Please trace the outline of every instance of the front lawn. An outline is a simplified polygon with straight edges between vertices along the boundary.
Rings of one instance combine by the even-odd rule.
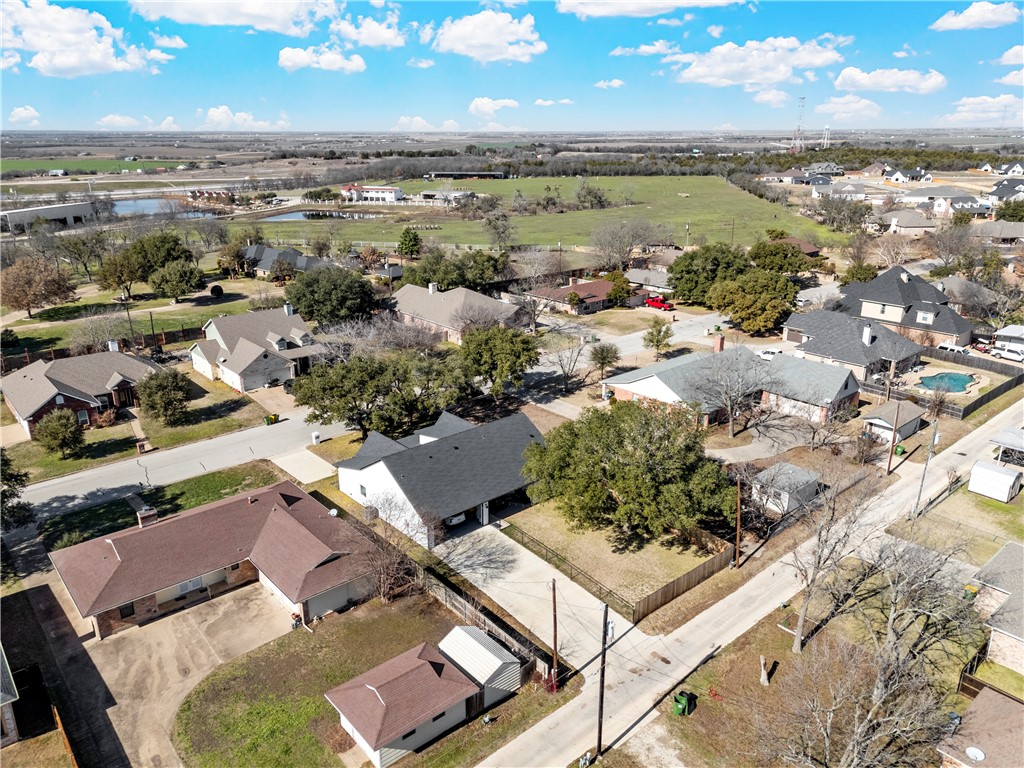
[[[179,710],[172,737],[185,766],[260,765],[337,768],[337,753],[353,747],[353,741],[341,728],[336,710],[326,700],[323,693],[424,642],[438,643],[455,624],[455,617],[426,595],[410,595],[384,606],[375,601],[342,614],[332,614],[318,624],[313,634],[296,630],[216,669],[185,700]],[[402,765],[465,766],[477,763],[572,696],[574,689],[553,697],[529,685],[520,694],[493,711],[498,721],[486,727],[478,720],[405,761]]]
[[[331,464],[353,457],[360,448],[362,443],[358,432],[349,432],[323,441],[316,445],[308,445],[306,449]]]
[[[270,485],[284,479],[284,474],[268,461],[260,460],[144,491],[139,494],[144,502],[156,508],[162,516],[187,510],[252,489]],[[63,534],[78,532],[86,540],[127,528],[137,524],[136,513],[125,499],[117,499],[64,515],[49,518],[39,523],[38,529],[44,549],[49,551]]]
[[[246,396],[237,392],[220,381],[211,381],[191,370],[184,369],[192,382],[193,386],[190,400],[188,404],[184,424],[172,427],[164,426],[158,419],[142,415],[141,424],[148,441],[155,448],[170,448],[259,425],[267,412],[258,404]]]
[[[612,528],[599,530],[573,529],[566,520],[556,509],[554,500],[536,504],[505,519],[543,543],[573,564],[628,600],[636,601],[704,562],[710,556],[689,545],[681,545],[675,538],[667,536],[647,543],[619,539]]]
[[[130,426],[122,421],[110,427],[85,429],[85,445],[80,456],[62,459],[59,453],[51,453],[34,441],[23,442],[7,447],[6,451],[17,469],[28,470],[32,483],[125,459],[137,454],[136,441]]]
[[[5,402],[0,401],[0,427],[15,424],[17,422],[10,410],[7,406]]]

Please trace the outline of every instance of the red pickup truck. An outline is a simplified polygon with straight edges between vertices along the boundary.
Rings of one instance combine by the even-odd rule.
[[[668,311],[675,309],[672,303],[666,301],[660,297],[652,297],[645,300],[646,305],[659,310]]]

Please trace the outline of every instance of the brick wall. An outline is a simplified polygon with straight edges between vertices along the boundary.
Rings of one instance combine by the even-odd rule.
[[[98,413],[94,405],[66,395],[63,398],[64,402],[60,404],[56,403],[55,397],[49,401],[32,415],[28,420],[30,431],[33,432],[39,421],[50,412],[62,409],[71,410],[76,416],[79,411],[84,410],[88,412],[90,424],[94,423]]]
[[[120,607],[115,608],[98,614],[94,617],[98,640],[117,632],[142,623],[151,619],[157,615],[158,609],[155,595],[150,595],[133,601],[135,612],[132,616],[122,619],[120,615]]]
[[[1024,675],[1024,643],[1001,632],[993,630],[989,641],[988,660],[1013,670],[1020,674]]]
[[[239,568],[234,570],[229,569],[225,571],[226,577],[226,584],[230,587],[252,582],[257,580],[259,575],[255,566],[248,560],[244,560],[239,564]]]

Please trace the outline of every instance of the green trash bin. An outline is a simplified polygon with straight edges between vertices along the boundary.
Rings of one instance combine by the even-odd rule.
[[[265,425],[269,425],[271,424],[270,417],[271,416],[267,415],[263,417],[263,420]]]
[[[673,703],[674,714],[678,716],[687,716],[690,712],[690,699],[689,695],[685,693],[675,695]]]
[[[714,331],[716,332],[720,332],[721,328],[720,325],[715,325],[714,327]]]
[[[905,447],[901,445],[897,445],[894,450],[895,455],[902,456],[906,451]]]

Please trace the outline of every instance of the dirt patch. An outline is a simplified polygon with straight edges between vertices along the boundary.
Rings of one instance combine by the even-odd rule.
[[[564,417],[556,414],[540,406],[531,403],[527,403],[522,406],[521,411],[535,424],[542,434],[546,434],[556,427],[569,420]]]
[[[665,725],[664,718],[660,718],[642,728],[619,749],[639,766],[659,766],[659,768],[687,768],[672,745],[672,739]]]

